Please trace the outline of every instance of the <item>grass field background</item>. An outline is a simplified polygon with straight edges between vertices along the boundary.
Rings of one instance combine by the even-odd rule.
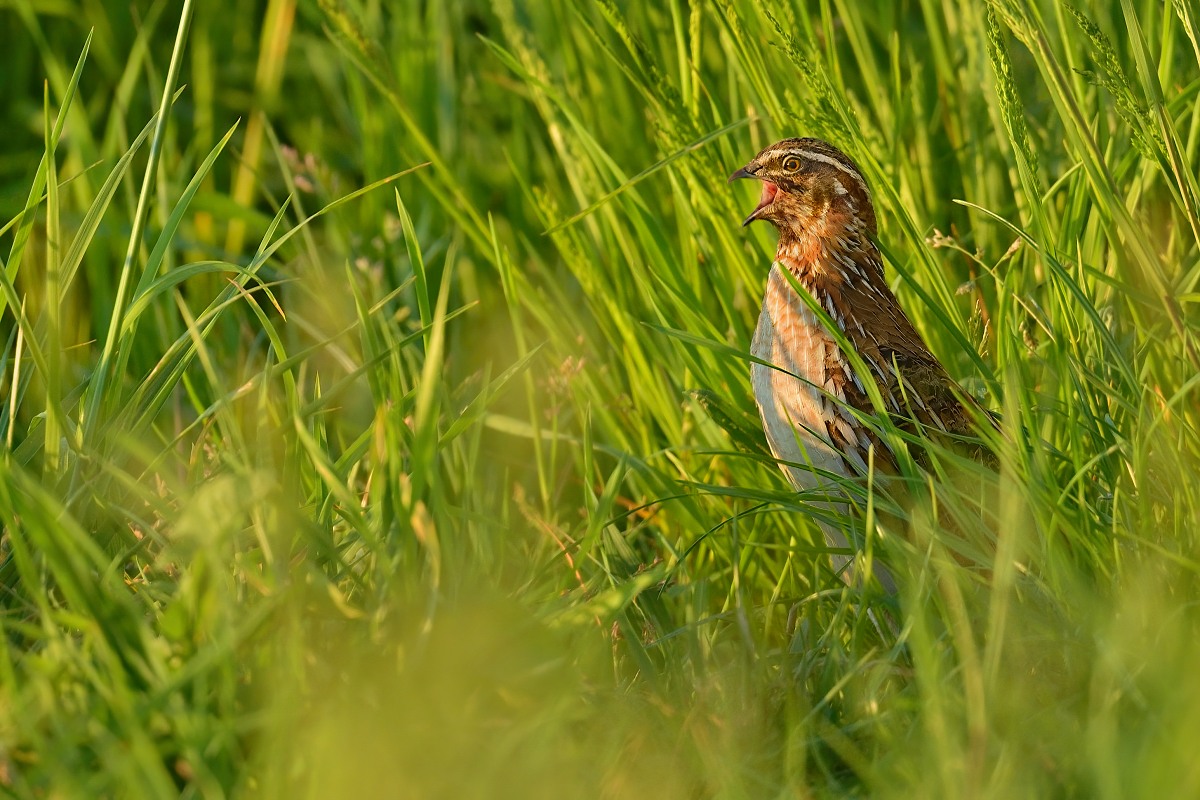
[[[18,0],[0,5],[0,381],[0,787],[16,796],[599,797],[1185,797],[1200,794],[1200,606],[1200,182],[1200,18],[1192,3],[905,2],[446,2]],[[789,135],[823,136],[854,156],[872,185],[889,279],[906,310],[953,376],[1005,419],[996,476],[944,453],[927,474],[907,464],[908,502],[857,484],[860,513],[828,521],[851,528],[898,573],[898,596],[847,587],[831,570],[812,498],[794,493],[763,448],[745,357],[775,239],[768,225],[738,228],[754,192],[724,179],[766,144]]]

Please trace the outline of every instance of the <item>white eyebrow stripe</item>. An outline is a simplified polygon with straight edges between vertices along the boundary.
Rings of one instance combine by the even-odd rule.
[[[765,161],[787,153],[791,152],[790,148],[786,146],[777,146],[771,148],[760,156],[760,160]]]
[[[867,187],[864,180],[859,172],[835,158],[820,152],[808,150],[792,151],[798,155],[810,160],[828,164],[832,166],[855,179],[857,182],[865,191]]]

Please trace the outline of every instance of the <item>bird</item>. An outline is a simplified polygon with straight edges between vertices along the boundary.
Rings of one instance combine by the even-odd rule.
[[[757,179],[762,185],[759,203],[741,225],[763,220],[776,227],[780,236],[751,345],[751,383],[769,448],[796,490],[823,490],[826,496],[836,496],[841,479],[865,476],[872,460],[883,473],[897,472],[897,455],[856,413],[876,414],[865,381],[873,382],[883,400],[883,409],[901,429],[912,431],[918,427],[954,435],[972,435],[974,422],[967,405],[975,402],[958,387],[907,316],[886,281],[881,254],[876,242],[877,221],[868,184],[857,164],[841,150],[818,138],[788,138],[766,147],[728,179]],[[869,374],[858,374],[825,324],[793,286],[793,282],[809,295],[858,355]],[[821,521],[827,544],[845,554],[849,545],[839,529]],[[895,579],[885,566],[876,563],[874,573],[885,591],[895,593]],[[834,555],[835,569],[848,580],[853,580],[852,557]]]

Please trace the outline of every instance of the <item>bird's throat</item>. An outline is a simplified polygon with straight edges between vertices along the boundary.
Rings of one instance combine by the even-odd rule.
[[[787,268],[798,277],[826,271],[828,258],[827,243],[822,236],[809,234],[801,236],[781,235],[776,254],[776,261]]]

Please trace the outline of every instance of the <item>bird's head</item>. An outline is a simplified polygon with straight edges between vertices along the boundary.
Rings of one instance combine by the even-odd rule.
[[[832,232],[857,223],[873,234],[876,229],[876,222],[866,182],[856,164],[845,154],[825,141],[813,138],[792,138],[780,141],[764,149],[745,166],[733,173],[729,180],[752,178],[762,181],[763,186],[759,204],[743,222],[743,226],[759,219],[770,221],[783,234],[799,238],[827,231]]]

